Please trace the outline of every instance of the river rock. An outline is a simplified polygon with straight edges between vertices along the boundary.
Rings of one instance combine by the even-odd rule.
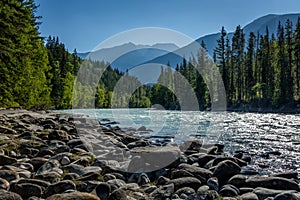
[[[300,196],[299,194],[284,192],[286,193],[283,193],[279,194],[274,197],[274,200],[300,200]]]
[[[40,186],[43,191],[45,191],[47,187],[48,188],[51,184],[50,183],[42,180],[34,179],[21,179],[16,183],[18,184],[22,184],[29,183]]]
[[[50,172],[56,172],[61,175],[62,173],[63,175],[63,171],[60,168],[60,163],[56,160],[50,160],[45,163],[37,170],[36,175],[42,175],[46,174]]]
[[[246,193],[240,196],[241,198],[241,200],[259,200],[258,196],[254,193],[250,192],[249,192],[247,193]]]
[[[233,162],[229,160],[226,160],[219,163],[218,164],[214,170],[213,175],[213,176],[218,178],[220,184],[222,185],[226,183],[231,177],[239,173],[240,173],[241,169],[239,165],[234,162]]]
[[[196,166],[183,163],[178,166],[179,169],[182,169],[192,174],[197,178],[202,181],[205,182],[211,177],[212,177],[213,173],[209,170],[204,168],[201,168]]]
[[[51,132],[48,136],[49,140],[67,140],[72,138],[68,135],[68,133],[62,130],[55,130]]]
[[[61,180],[62,178],[62,176],[56,172],[47,172],[49,173],[45,173],[40,175],[35,175],[34,178],[37,179],[38,179],[50,182],[51,183],[55,183]]]
[[[0,170],[0,178],[2,178],[8,181],[9,182],[14,181],[12,180],[16,180],[20,178],[18,173],[15,172],[10,170]]]
[[[239,191],[235,186],[231,185],[224,185],[219,192],[220,195],[224,197],[235,197],[239,195]]]
[[[116,199],[121,200],[126,200],[128,199],[125,191],[121,189],[116,189],[118,190],[113,191],[107,199],[108,200],[118,200]]]
[[[113,191],[120,188],[122,186],[126,185],[125,181],[118,179],[115,179],[107,181],[107,185],[108,183],[111,187],[112,192]]]
[[[101,173],[93,172],[89,172],[83,175],[79,178],[76,180],[80,181],[83,181],[96,180],[99,178],[100,174]]]
[[[167,185],[161,186],[155,190],[151,193],[150,192],[150,197],[153,197],[155,199],[166,199],[171,197],[174,192],[174,184],[169,184]]]
[[[166,177],[162,176],[160,176],[156,181],[156,185],[159,186],[167,184],[166,183],[170,181],[170,179]]]
[[[218,199],[219,195],[217,191],[213,190],[211,190],[210,191],[209,186],[206,185],[202,186],[197,190],[196,198],[193,199],[202,200],[202,199],[209,200],[213,200]]]
[[[247,186],[246,185],[247,176],[238,174],[239,175],[235,175],[229,179],[228,184],[234,185],[235,186],[239,188]]]
[[[9,157],[9,156],[4,155],[0,155],[0,166],[9,165],[16,163],[17,163],[17,159]]]
[[[147,186],[150,182],[150,180],[148,176],[146,175],[148,174],[142,173],[138,178],[138,179],[137,183],[141,186]]]
[[[13,192],[9,192],[5,190],[0,189],[0,196],[2,200],[23,200],[21,196],[20,195]]]
[[[8,181],[2,178],[0,178],[0,189],[3,190],[8,190],[9,189],[10,185]]]
[[[31,172],[35,171],[34,170],[34,168],[32,164],[28,163],[20,162],[21,163],[16,163],[11,166],[13,166],[23,170],[27,170]]]
[[[211,177],[213,178],[209,178],[207,181],[207,185],[208,185],[210,189],[214,190],[219,191],[219,186],[220,188],[218,180],[216,177]]]
[[[63,181],[55,183],[51,185],[46,189],[45,193],[45,197],[48,197],[54,194],[59,194],[64,192],[68,190],[75,190],[76,188],[76,186],[72,181],[68,180],[63,180]]]
[[[253,192],[257,195],[259,199],[265,199],[269,197],[275,197],[277,195],[284,193],[294,193],[297,191],[293,190],[278,190],[270,189],[259,187],[257,188],[255,188]]]
[[[216,157],[212,155],[209,155],[205,154],[201,156],[200,156],[197,161],[199,166],[199,167],[203,167],[210,161],[215,159]]]
[[[173,179],[167,182],[167,184],[174,184],[174,187],[175,191],[181,188],[185,187],[189,187],[195,189],[193,190],[197,190],[201,185],[201,181],[194,177],[185,177],[181,178]]]
[[[49,159],[41,157],[34,157],[36,158],[32,158],[29,162],[31,162],[29,163],[33,165],[35,171],[36,170],[37,170],[43,165],[47,162],[48,162]]]
[[[116,179],[116,176],[112,174],[111,174],[107,173],[109,174],[104,174],[102,177],[103,180],[106,181],[114,179]]]
[[[100,199],[106,199],[109,195],[111,191],[111,186],[109,184],[105,183],[100,183],[95,189],[95,191],[97,195]]]
[[[71,192],[73,193],[57,194],[53,195],[47,198],[46,200],[101,200],[98,197],[92,194],[79,192]]]
[[[273,174],[270,176],[276,177],[280,177],[289,179],[293,179],[297,180],[298,178],[298,174],[299,173],[295,172],[291,171],[293,172],[289,172],[277,173]]]
[[[39,150],[37,154],[35,156],[43,157],[48,156],[53,156],[55,154],[54,151],[50,150],[52,149],[46,148],[42,148],[44,149]]]
[[[228,160],[233,162],[239,165],[240,167],[245,166],[248,164],[244,161],[240,159],[233,157],[217,157],[219,158],[215,158],[213,162],[213,166],[215,166],[219,164],[220,162]]]
[[[62,168],[62,169],[67,171],[71,173],[75,173],[79,175],[82,175],[86,173],[86,171],[85,171],[83,166],[75,164],[70,164],[65,166]]]
[[[97,186],[98,186],[104,182],[98,181],[86,181],[85,184],[86,182],[86,187],[85,192],[89,192],[89,193],[96,190]],[[94,193],[96,193],[95,191]]]
[[[68,156],[64,156],[61,160],[61,162],[60,160],[61,165],[67,165],[71,163],[71,162]]]
[[[177,170],[173,170],[171,173],[171,179],[179,178],[184,177],[191,177],[195,176],[191,173],[185,170],[181,169]]]
[[[79,178],[80,176],[78,174],[74,173],[68,173],[64,175],[63,180],[74,180]]]
[[[42,188],[38,185],[30,183],[20,183],[22,184],[17,183],[12,187],[11,191],[16,193],[20,195],[21,197],[25,199],[29,198],[33,196],[37,197],[41,197],[42,195]]]
[[[178,147],[167,145],[169,146],[159,147],[140,147],[134,148],[131,150],[131,154],[133,157],[138,156],[141,158],[139,159],[144,161],[144,163],[149,163],[149,170],[152,171],[157,170],[163,167],[165,167],[169,165],[178,159],[181,153]],[[135,172],[139,171],[139,168],[134,166],[133,163],[130,163],[128,168],[128,172]]]
[[[189,187],[184,187],[179,189],[174,193],[177,194],[179,197],[183,194],[187,196],[195,195],[196,193],[194,189]]]
[[[294,190],[298,191],[299,189],[299,187],[297,183],[292,180],[284,178],[278,177],[261,177],[255,176],[257,177],[251,177],[247,179],[245,184],[249,187],[253,187],[253,188],[257,187],[261,187],[265,188],[283,190]]]

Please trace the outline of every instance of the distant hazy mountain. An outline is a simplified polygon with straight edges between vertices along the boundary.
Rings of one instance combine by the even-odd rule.
[[[126,71],[126,70],[144,63],[158,63],[166,65],[168,62],[173,67],[182,62],[182,57],[176,54],[183,55],[187,58],[191,55],[197,55],[197,44],[190,44],[186,46],[179,49],[176,45],[172,44],[156,44],[152,46],[142,45],[136,45],[132,43],[128,43],[120,46],[110,48],[102,49],[92,53],[85,53],[79,54],[80,57],[85,58],[89,58],[93,60],[104,60],[109,61],[113,60],[112,67],[120,69],[122,71]],[[278,15],[272,14],[261,17],[257,19],[245,26],[243,28],[247,40],[250,32],[265,34],[266,27],[268,27],[270,35],[274,33],[276,37],[277,28],[279,21],[283,24],[287,21],[285,20],[290,19],[295,27],[298,17],[300,17],[300,13],[296,14],[290,14]],[[205,43],[209,54],[212,58],[213,51],[217,45],[217,41],[220,37],[220,33],[216,33],[201,37],[195,40],[200,44],[203,40]],[[227,35],[230,40],[234,34],[230,31]],[[114,59],[114,55],[123,55],[118,58]],[[130,52],[126,54],[123,52]]]
[[[243,30],[247,40],[250,33],[251,32],[263,34],[267,33],[266,32],[266,27],[268,27],[270,36],[273,34],[276,36],[277,32],[277,27],[280,20],[281,24],[285,24],[287,20],[287,19],[291,20],[295,28],[295,26],[297,22],[299,16],[300,18],[300,13],[297,14],[290,14],[278,15],[272,14],[261,17],[255,20],[247,25],[243,27]],[[220,37],[220,33],[215,34],[207,35],[196,40],[196,41],[200,42],[203,40],[207,46],[208,51],[210,55],[212,55],[214,50],[217,45],[217,41]],[[233,32],[229,32],[228,34],[228,38],[232,40]]]
[[[105,48],[94,52],[80,53],[77,55],[83,59],[100,60],[110,61],[113,68],[117,68],[122,71],[126,71],[126,70],[139,64],[144,63],[155,58],[166,54],[170,52],[174,51],[179,48],[179,47],[174,44],[164,43],[166,44],[143,45],[138,45],[131,43],[127,43],[122,45],[110,48]]]
[[[300,13],[296,14],[290,14],[278,15],[272,14],[261,17],[257,19],[245,26],[243,28],[247,41],[250,32],[265,34],[266,30],[266,27],[268,27],[270,36],[273,34],[277,35],[277,29],[279,21],[284,25],[288,19],[292,21],[294,28],[295,28],[297,21],[300,16]],[[220,37],[220,33],[216,33],[201,37],[196,40],[199,44],[204,41],[206,45],[208,53],[212,58],[213,52],[217,45],[217,41]],[[148,62],[165,64],[170,63],[173,68],[177,64],[182,62],[182,58],[181,58],[173,53],[169,53],[162,56],[156,58]],[[196,55],[195,49],[191,45],[187,45],[187,46],[182,48],[176,51],[186,52],[186,57],[189,57],[189,55]],[[234,32],[229,32],[227,35],[231,41]]]

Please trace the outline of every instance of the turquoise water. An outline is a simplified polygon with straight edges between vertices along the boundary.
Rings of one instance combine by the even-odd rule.
[[[144,126],[151,131],[144,133],[137,132],[136,134],[140,134],[144,136],[174,136],[174,143],[180,143],[186,140],[193,139],[200,139],[207,143],[214,142],[225,144],[225,150],[229,153],[233,153],[236,151],[242,151],[254,157],[253,164],[253,168],[258,168],[263,165],[269,166],[263,170],[276,171],[283,171],[296,170],[300,173],[300,115],[288,114],[261,114],[257,113],[209,112],[174,111],[143,109],[99,109],[91,110],[66,110],[63,112],[82,114],[99,120],[106,119],[119,122],[118,126],[122,128],[137,128]],[[272,156],[266,159],[261,156],[267,152],[280,152],[280,155]]]
[[[64,112],[71,112],[75,114],[82,114],[100,120],[107,119],[118,122],[118,126],[122,128],[134,128],[138,129],[139,127],[144,126],[149,130],[149,135],[156,136],[173,136],[176,143],[179,143],[185,140],[193,138],[196,136],[201,137],[208,141],[216,141],[227,131],[225,130],[226,124],[226,113],[217,113],[190,111],[169,111],[165,110],[143,109],[91,109],[89,110],[67,110]]]

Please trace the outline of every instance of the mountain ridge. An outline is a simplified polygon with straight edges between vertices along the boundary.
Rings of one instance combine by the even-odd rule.
[[[189,55],[191,52],[194,56],[198,52],[194,52],[192,43],[184,47],[180,48],[174,44],[166,43],[165,45],[164,43],[151,45],[137,45],[130,42],[128,43],[114,47],[101,49],[95,52],[79,53],[79,57],[84,58],[88,57],[93,60],[101,60],[101,58],[105,58],[109,61],[113,60],[112,67],[120,69],[121,71],[125,71],[136,66],[147,63],[159,63],[165,66],[168,62],[174,68],[178,62],[182,62],[182,58],[178,60],[178,56],[173,54],[177,52],[182,52],[186,51]],[[291,13],[287,14],[268,14],[258,18],[247,24],[242,28],[245,34],[246,43],[250,32],[262,34],[266,34],[266,27],[268,27],[270,35],[275,34],[276,37],[277,27],[280,20],[283,25],[288,18],[292,21],[294,28],[297,21],[298,17],[300,17],[300,13]],[[203,40],[206,45],[207,51],[211,58],[214,52],[213,51],[217,45],[217,41],[220,37],[220,33],[216,32],[218,33],[214,33],[202,36],[195,40],[200,44]],[[227,35],[228,39],[232,39],[234,32],[228,32]],[[113,55],[122,55],[114,60]],[[125,52],[129,52],[130,53],[122,54]]]

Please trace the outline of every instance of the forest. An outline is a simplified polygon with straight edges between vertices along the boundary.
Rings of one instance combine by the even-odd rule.
[[[202,70],[208,70],[202,66],[216,66],[222,77],[225,89],[228,108],[241,108],[246,110],[252,108],[299,108],[300,101],[300,17],[297,24],[292,24],[290,20],[278,23],[277,34],[270,34],[266,26],[266,34],[252,33],[245,35],[241,27],[237,26],[232,39],[228,38],[226,30],[222,27],[213,58],[210,58],[205,49],[205,42],[201,43],[201,48],[196,56],[191,58],[182,58],[182,63],[175,66],[165,66],[161,68],[161,73],[157,84],[151,85],[142,85],[132,94],[123,93],[116,97],[117,101],[112,102],[113,93],[115,85],[125,77],[133,83],[140,84],[137,78],[131,76],[126,72],[122,72],[109,66],[105,61],[82,60],[77,54],[76,49],[70,52],[58,37],[52,36],[43,39],[39,34],[40,17],[35,15],[37,7],[33,0],[2,0],[0,6],[0,107],[8,107],[21,106],[26,108],[45,109],[70,109],[74,105],[84,108],[89,106],[88,102],[93,99],[96,108],[124,107],[139,108],[150,107],[155,104],[160,104],[166,109],[180,109],[180,99],[187,97],[184,84],[189,84],[197,98],[200,110],[208,110],[216,97],[210,93],[208,88],[218,84],[198,73]],[[80,66],[94,77],[87,77],[74,86]],[[90,79],[98,80],[100,72],[102,76],[99,82],[91,84]],[[182,75],[188,81],[183,83],[178,75]],[[133,86],[126,84],[128,88]]]

